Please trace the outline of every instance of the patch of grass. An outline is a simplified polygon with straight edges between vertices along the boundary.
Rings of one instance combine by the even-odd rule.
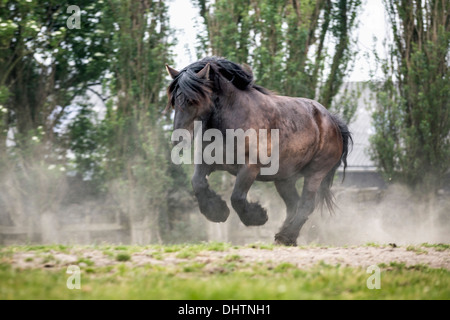
[[[190,272],[188,273],[194,272],[198,272],[202,270],[205,266],[205,264],[204,263],[195,262],[191,263],[183,264],[180,266],[183,272]]]
[[[247,245],[247,247],[257,249],[273,250],[276,246],[275,244],[259,243],[253,243],[255,244],[251,244]]]
[[[112,251],[108,250],[103,250],[103,254],[109,257],[114,257],[114,253]]]
[[[25,245],[13,246],[14,250],[21,251],[32,251],[40,253],[59,252],[67,253],[70,247],[65,245],[59,244],[56,244],[52,245]]]
[[[190,259],[196,257],[200,251],[204,250],[204,246],[200,244],[201,245],[180,244],[182,245],[171,245],[166,247],[162,249],[162,252],[167,253],[178,253],[175,255],[177,258],[184,259]]]
[[[232,246],[232,245],[228,243],[220,242],[209,242],[205,244],[205,249],[203,250],[212,251],[218,251],[220,252],[225,251],[233,247]]]
[[[429,248],[433,248],[438,251],[442,251],[449,250],[450,248],[450,244],[443,244],[441,243],[437,244],[433,244],[423,243],[422,246],[425,247]]]
[[[380,248],[382,246],[378,243],[374,242],[369,242],[365,244],[365,246],[370,247]]]
[[[66,253],[68,252],[70,247],[69,246],[58,244],[60,245],[57,245],[58,250],[56,250],[62,252]]]
[[[429,270],[433,270],[428,266],[424,264],[407,265],[403,262],[397,262],[393,261],[395,262],[391,262],[388,264],[379,264],[379,266],[389,272],[393,270],[399,271],[410,270],[415,270],[427,272]]]
[[[416,246],[410,245],[411,246],[407,246],[406,249],[407,251],[411,251],[416,253],[417,254],[428,254],[428,251],[427,251],[421,247],[420,246]]]
[[[180,251],[183,247],[182,245],[171,245],[163,247],[163,252],[168,253],[176,252]]]
[[[77,260],[77,264],[83,263],[87,265],[88,266],[93,266],[94,264],[95,263],[91,260],[87,258],[82,257]]]
[[[46,254],[48,255],[43,256],[41,263],[44,264],[51,263],[49,262],[55,261],[55,257],[51,254]]]
[[[283,273],[291,269],[296,269],[296,266],[290,263],[284,262],[279,264],[275,267],[274,267],[273,271],[277,273]]]
[[[49,252],[51,249],[52,251],[53,246],[43,245],[27,245],[22,247],[23,251],[30,251],[45,252]],[[17,247],[20,248],[20,246]]]
[[[116,256],[116,260],[122,262],[123,262],[131,260],[131,258],[130,254],[126,253],[118,253]]]
[[[94,273],[97,271],[93,268],[89,268],[89,267],[84,270],[86,273]]]
[[[227,262],[222,263],[216,270],[215,268],[216,272],[217,272],[221,274],[228,274],[232,273],[236,270],[238,265],[237,263],[232,261],[230,262],[227,261]]]
[[[161,250],[165,253],[182,252],[181,255],[188,255],[195,254],[195,255],[201,251],[225,251],[231,249],[232,245],[228,243],[218,242],[206,242],[198,244],[177,244],[162,246]]]
[[[163,259],[163,255],[162,252],[156,251],[151,253],[151,257],[152,257],[157,260],[161,260]]]
[[[176,257],[182,259],[188,259],[193,258],[197,256],[197,253],[191,250],[182,250],[176,254]]]
[[[224,259],[228,262],[237,261],[241,261],[242,259],[240,255],[236,254],[232,254],[230,255],[226,255]]]

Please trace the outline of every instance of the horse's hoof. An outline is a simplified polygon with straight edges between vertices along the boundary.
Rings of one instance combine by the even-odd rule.
[[[279,233],[275,235],[275,244],[279,245],[292,246],[297,246],[296,239],[293,239],[282,234],[279,234]]]
[[[266,210],[256,203],[249,203],[246,212],[243,214],[239,214],[239,216],[244,225],[249,226],[260,226],[265,224],[268,220],[268,216]]]
[[[225,222],[227,219],[230,213],[230,211],[226,203],[226,202],[219,198],[212,198],[205,204],[207,205],[200,205],[200,210],[205,217],[210,221],[219,223],[220,222]]]

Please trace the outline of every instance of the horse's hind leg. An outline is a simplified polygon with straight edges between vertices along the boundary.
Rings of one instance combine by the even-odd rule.
[[[286,217],[283,227],[290,222],[297,212],[297,209],[300,202],[300,197],[298,193],[295,185],[296,185],[297,178],[286,180],[281,180],[275,181],[275,186],[277,190],[284,202],[286,206]]]
[[[257,203],[249,203],[247,200],[247,194],[251,186],[259,173],[259,168],[251,165],[244,165],[239,171],[237,175],[235,184],[231,198],[232,205],[243,223],[247,226],[257,226],[265,224],[268,219],[266,210]]]
[[[305,177],[303,189],[301,198],[299,197],[295,186],[295,181],[288,180],[284,181],[278,181],[275,183],[278,191],[286,204],[287,210],[287,216],[279,232],[275,236],[275,242],[281,244],[295,246],[296,244],[296,240],[302,227],[307,220],[310,214],[314,211],[315,205],[315,198],[321,182],[323,178],[322,176],[312,176],[310,177]]]
[[[226,221],[228,217],[230,212],[228,207],[225,201],[218,195],[210,189],[207,181],[206,176],[210,174],[212,170],[211,167],[205,164],[195,164],[194,174],[191,181],[193,187],[194,193],[198,201],[200,210],[205,217],[209,220],[213,222],[222,222]]]

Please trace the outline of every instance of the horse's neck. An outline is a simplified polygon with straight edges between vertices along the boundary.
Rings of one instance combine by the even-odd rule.
[[[211,111],[207,116],[208,120],[207,125],[207,129],[211,128],[222,129],[230,127],[233,124],[228,122],[233,121],[231,118],[235,113],[234,108],[246,108],[238,102],[238,97],[235,91],[232,92],[223,92],[219,95],[215,96],[212,100],[213,104]]]
[[[214,109],[219,110],[217,109],[225,108],[229,109],[235,107],[237,103],[237,99],[239,99],[239,96],[240,92],[229,82],[226,83],[222,85],[221,86],[221,91],[220,93],[216,93],[214,99],[213,98],[214,104]]]

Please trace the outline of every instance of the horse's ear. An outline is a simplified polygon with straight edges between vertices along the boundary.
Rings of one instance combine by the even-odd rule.
[[[167,64],[165,66],[168,73],[171,77],[173,79],[174,79],[178,76],[180,72],[172,68]]]
[[[210,66],[210,65],[211,64],[207,63],[204,68],[197,73],[197,76],[200,78],[206,78],[204,79],[209,80]]]

